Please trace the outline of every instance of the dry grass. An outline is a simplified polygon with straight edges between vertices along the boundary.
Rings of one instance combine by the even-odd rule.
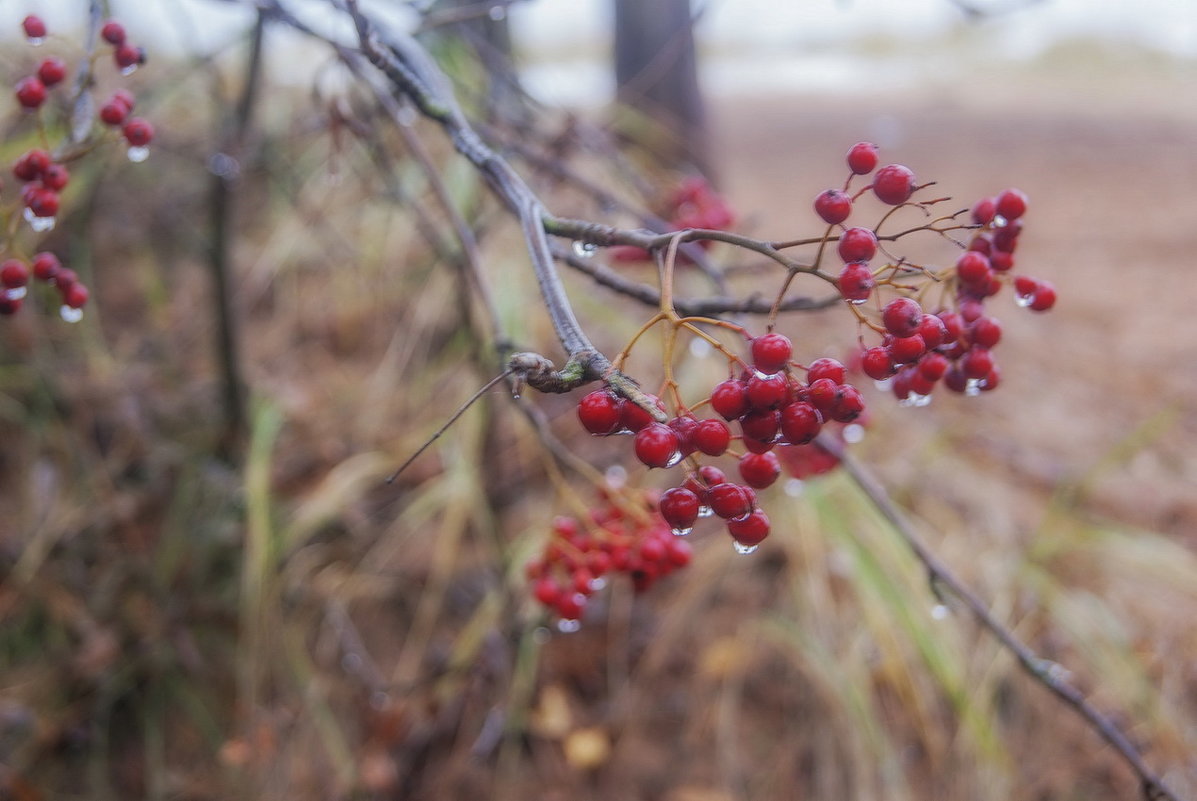
[[[477,406],[393,487],[380,480],[484,380],[456,272],[435,258],[358,145],[334,150],[310,104],[278,94],[240,190],[238,298],[254,400],[245,463],[234,468],[214,456],[221,427],[203,258],[205,125],[163,100],[164,142],[144,168],[114,165],[94,189],[82,181],[55,242],[96,287],[95,309],[75,328],[30,308],[0,333],[0,798],[648,798],[670,801],[788,798],[1116,799],[1137,792],[1125,769],[961,614],[939,607],[917,564],[843,476],[807,484],[796,498],[773,493],[776,535],[753,557],[736,557],[719,535],[697,533],[697,562],[642,598],[615,582],[578,634],[550,634],[526,597],[522,567],[561,508],[538,438],[501,392]],[[1185,246],[1151,215],[1112,227],[1123,197],[1156,194],[1188,204],[1174,159],[1193,167],[1191,118],[1103,116],[1079,146],[1073,132],[1093,123],[1067,110],[1027,111],[996,133],[1013,109],[943,108],[944,98],[890,98],[909,133],[898,153],[964,196],[1024,176],[1036,205],[1025,251],[1062,290],[1061,313],[1049,319],[1007,313],[1007,386],[992,397],[915,412],[874,400],[878,420],[861,450],[922,522],[933,545],[1025,640],[1069,669],[1192,798],[1197,780],[1197,558],[1192,549],[1192,460],[1191,375],[1158,375],[1185,341],[1166,325],[1110,329],[1109,319],[1187,312],[1182,293],[1119,291],[1130,254],[1140,255],[1182,287]],[[820,187],[802,177],[867,132],[870,111],[802,98],[800,117],[763,106],[718,117],[730,190],[736,203],[783,229]],[[443,156],[454,201],[482,221],[498,305],[517,342],[550,347],[515,233],[461,164]],[[532,398],[558,434],[599,467],[627,459],[623,446],[578,438],[569,398]],[[642,311],[613,316],[611,299],[569,279],[601,346],[618,346]],[[1112,146],[1126,137],[1148,144],[1088,170],[1077,155],[1060,181],[1040,172],[1047,149]],[[430,206],[426,180],[398,159],[394,184]],[[813,350],[834,326],[816,319],[792,323]],[[989,135],[1002,158],[978,166],[971,145]],[[1098,364],[1109,347],[1138,359]]]

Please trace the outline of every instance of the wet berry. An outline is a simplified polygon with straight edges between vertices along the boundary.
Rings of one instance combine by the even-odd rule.
[[[861,175],[867,174],[877,167],[878,159],[878,149],[875,144],[867,142],[857,142],[848,152],[846,159],[849,168],[854,174]]]
[[[852,199],[847,193],[836,189],[827,189],[816,197],[814,204],[815,211],[823,221],[829,224],[837,224],[842,222],[850,216],[852,209]]]
[[[126,37],[126,32],[124,26],[120,23],[114,20],[108,20],[102,27],[100,33],[101,37],[108,43],[112,45],[117,46],[124,44]]]
[[[892,164],[879,169],[874,177],[873,190],[878,199],[889,205],[898,205],[908,201],[914,189],[914,174],[910,169],[902,165]]]
[[[745,483],[754,488],[763,489],[774,483],[780,474],[780,464],[777,456],[771,452],[745,454],[739,461],[739,472]]]
[[[710,401],[711,408],[727,420],[739,419],[748,411],[749,405],[745,383],[735,379],[728,379],[715,387],[712,391]]]
[[[619,429],[621,424],[621,414],[624,401],[608,390],[604,389],[591,392],[579,401],[577,411],[579,419],[585,429],[592,434],[599,435],[611,434]]]
[[[786,367],[792,354],[792,345],[790,339],[784,335],[776,332],[770,332],[753,339],[751,345],[752,361],[757,370],[764,373],[777,373]]]
[[[700,421],[690,434],[692,443],[696,449],[709,456],[720,456],[726,451],[730,441],[730,430],[726,423],[714,418]]]
[[[882,321],[886,329],[896,337],[906,337],[915,334],[922,319],[923,313],[918,302],[910,298],[901,297],[891,300],[882,310]]]
[[[37,71],[37,76],[41,81],[45,87],[51,87],[61,82],[66,77],[67,67],[66,63],[60,58],[56,57],[50,57],[41,62]]]
[[[636,433],[634,441],[634,448],[637,458],[644,464],[649,467],[661,468],[669,466],[676,462],[679,455],[679,444],[677,433],[667,425],[655,422],[646,426]]]
[[[846,229],[841,236],[837,246],[837,253],[844,262],[867,262],[871,260],[877,251],[877,241],[876,236],[872,230],[860,227]]]
[[[32,110],[38,108],[45,101],[47,94],[45,85],[38,77],[30,76],[20,80],[16,86],[15,97],[22,107]]]
[[[756,509],[745,517],[728,521],[728,528],[730,535],[741,545],[752,547],[757,545],[769,536],[770,530],[770,522],[766,514],[761,509]]]

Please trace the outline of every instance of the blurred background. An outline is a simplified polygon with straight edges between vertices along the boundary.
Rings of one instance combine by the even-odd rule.
[[[544,545],[553,517],[595,497],[589,481],[557,464],[520,408],[534,408],[555,437],[600,470],[622,466],[633,484],[669,481],[632,466],[627,444],[582,436],[571,396],[489,394],[391,486],[383,479],[495,372],[484,312],[461,274],[462,250],[443,209],[450,205],[473,232],[500,318],[515,343],[560,358],[514,223],[432,124],[391,125],[326,47],[275,23],[266,27],[254,72],[255,15],[246,5],[206,0],[113,3],[150,62],[127,78],[98,69],[99,94],[125,84],[159,131],[148,162],[131,165],[115,143],[74,166],[57,228],[29,249],[52,249],[94,289],[84,320],[69,326],[42,297],[0,324],[0,798],[621,798],[697,801],[797,798],[1123,799],[1139,792],[1128,769],[949,601],[937,598],[899,539],[843,474],[786,483],[768,492],[775,533],[753,556],[736,556],[719,530],[694,532],[695,562],[642,595],[613,580],[575,633],[560,633],[529,598],[522,567]],[[532,0],[507,5],[362,3],[395,26],[424,33],[472,115],[557,214],[635,226],[688,174],[701,167],[737,214],[734,230],[772,240],[819,234],[811,199],[843,180],[846,149],[864,138],[965,206],[1014,184],[1031,197],[1019,268],[1055,283],[1061,300],[1050,315],[1031,315],[1000,295],[1002,385],[997,392],[906,409],[868,387],[872,421],[856,451],[918,523],[922,535],[1014,631],[1113,717],[1182,798],[1197,798],[1197,342],[1190,260],[1197,244],[1197,7],[1188,2],[693,2],[694,82],[652,100],[649,79],[618,80],[613,3]],[[15,81],[49,51],[78,59],[85,4],[14,1],[0,5],[3,73]],[[604,351],[615,353],[651,312],[571,271],[565,277],[583,324]],[[841,308],[782,320],[801,357],[850,354],[856,327]],[[775,292],[776,281],[733,250],[712,250],[740,293]],[[6,105],[5,164],[39,141],[31,122]],[[348,37],[350,26],[316,0],[287,5],[326,36]],[[36,51],[19,38],[19,19],[36,10],[57,34]],[[651,75],[688,52],[684,27],[673,26]],[[720,367],[692,353],[684,361],[696,393]],[[616,264],[623,275],[652,283],[651,269]],[[630,366],[657,381],[651,357]]]

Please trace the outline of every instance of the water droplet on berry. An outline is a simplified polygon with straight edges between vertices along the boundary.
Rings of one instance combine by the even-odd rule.
[[[687,527],[685,528],[675,528],[671,529],[673,536],[683,537],[689,535],[692,531],[692,527]]]
[[[1015,300],[1016,305],[1023,308],[1029,307],[1034,299],[1034,294],[1029,294],[1027,295],[1016,295]]]
[[[970,378],[967,381],[964,394],[969,397],[974,397],[980,394],[982,390],[983,379]]]
[[[858,423],[851,423],[843,427],[842,435],[845,442],[851,444],[856,444],[863,440],[866,432],[864,427]]]
[[[620,488],[626,483],[627,475],[626,469],[621,465],[616,464],[609,467],[605,472],[604,477],[607,484],[613,488]]]
[[[588,258],[593,256],[597,251],[598,247],[594,244],[574,239],[572,247],[574,254],[582,258]]]
[[[892,386],[892,377],[876,380],[873,383],[876,389],[883,392],[889,392]]]
[[[946,605],[938,604],[931,609],[931,617],[935,620],[943,620],[947,618],[950,612],[949,608]]]
[[[868,298],[852,298],[850,299],[846,299],[846,301],[849,305],[853,305],[858,306],[865,304],[868,300]]]
[[[709,517],[713,514],[713,510],[710,506],[700,505],[698,512],[698,518],[705,518]]]
[[[1004,217],[1000,215],[995,215],[992,220],[993,227],[998,228],[1003,228],[1007,226],[1008,220]]]
[[[709,342],[699,337],[695,337],[690,340],[689,347],[689,351],[692,356],[699,359],[706,358],[714,351]]]
[[[680,450],[678,451],[674,451],[667,461],[664,467],[668,468],[676,465],[682,460],[683,456]]]
[[[60,316],[65,322],[72,323],[77,323],[83,318],[83,309],[75,308],[65,305],[61,305],[59,312]]]
[[[759,545],[747,545],[738,541],[733,540],[733,547],[736,553],[742,555],[746,555],[754,553],[758,549]]]
[[[138,64],[134,63],[124,67],[120,68],[119,72],[123,76],[128,76],[134,73],[138,68]]]
[[[606,577],[594,577],[589,583],[589,586],[591,590],[596,592],[601,590],[606,587],[607,582]]]
[[[146,146],[130,146],[127,150],[127,157],[130,162],[139,163],[146,161],[149,155],[149,148]]]
[[[573,620],[561,619],[557,621],[556,626],[559,631],[563,633],[573,633],[579,631],[581,627],[581,622],[578,620]]]
[[[56,223],[56,218],[52,216],[48,217],[38,217],[30,208],[25,207],[23,211],[23,216],[34,232],[39,233],[47,232],[53,229]]]
[[[26,287],[17,287],[15,288],[9,289],[4,292],[4,297],[8,300],[19,300],[25,297],[27,293]]]
[[[898,401],[898,405],[904,407],[923,407],[928,405],[931,401],[931,396],[919,394],[914,392],[910,392],[905,399]]]
[[[501,5],[491,6],[488,12],[488,15],[491,20],[497,22],[505,19],[507,13],[505,7]]]
[[[32,46],[39,46],[46,41],[46,37],[27,37],[26,42]]]

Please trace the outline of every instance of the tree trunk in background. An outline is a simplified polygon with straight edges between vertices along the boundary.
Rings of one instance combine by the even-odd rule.
[[[615,69],[619,101],[641,112],[645,121],[652,121],[665,130],[653,133],[654,138],[663,133],[661,148],[664,155],[679,165],[688,164],[706,172],[709,165],[703,100],[698,81],[697,60],[689,0],[615,0]]]

